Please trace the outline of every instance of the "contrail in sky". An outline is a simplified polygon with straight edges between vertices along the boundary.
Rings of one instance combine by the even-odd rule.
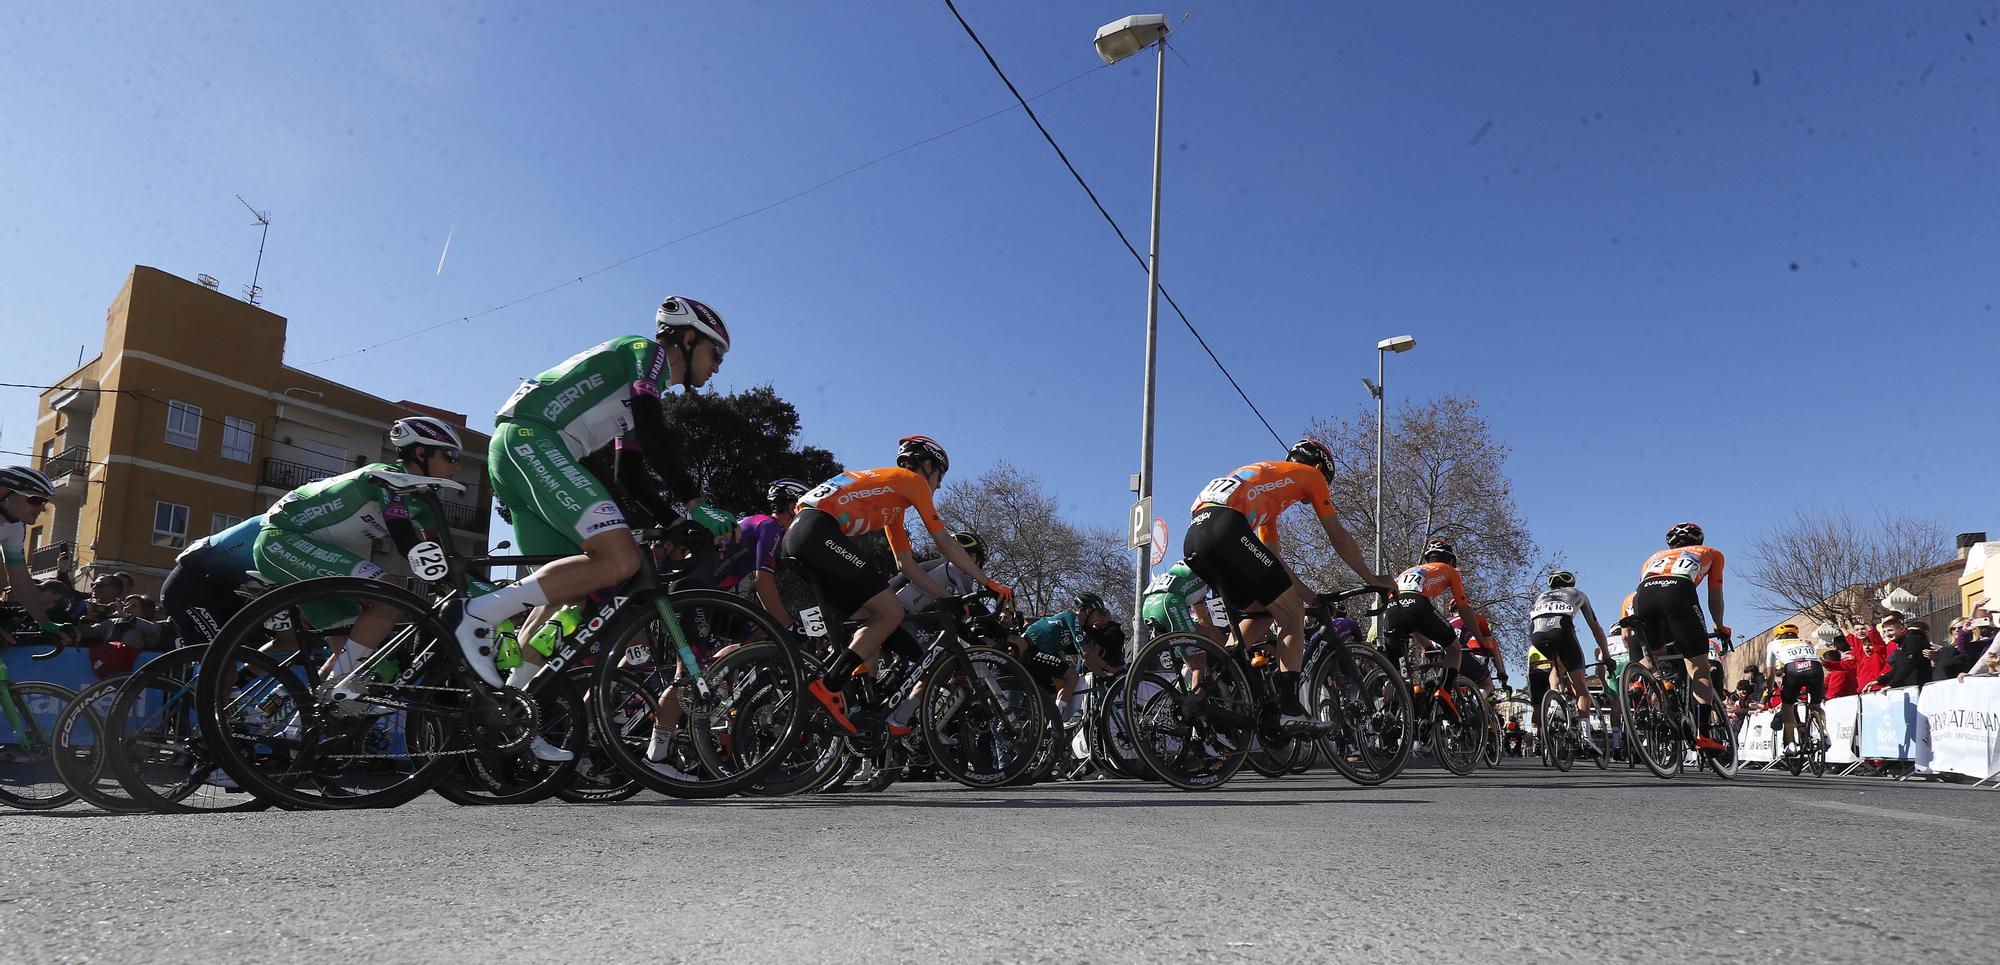
[[[445,262],[452,236],[455,231],[455,224],[448,231],[447,238],[436,269],[433,276],[441,275],[442,268]]]

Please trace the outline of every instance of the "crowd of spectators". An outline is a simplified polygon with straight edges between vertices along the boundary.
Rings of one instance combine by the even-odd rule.
[[[100,677],[128,673],[143,652],[168,649],[175,645],[173,624],[161,618],[158,600],[136,592],[136,580],[129,572],[104,570],[90,574],[87,584],[79,585],[66,556],[59,561],[56,576],[37,583],[43,608],[53,620],[75,624],[78,644],[86,648],[92,668]],[[5,635],[7,628],[0,625],[0,635]],[[13,644],[11,638],[0,643]]]
[[[2000,599],[1981,600],[1969,614],[1952,621],[1941,639],[1933,639],[1928,622],[1907,614],[1890,612],[1871,625],[1850,621],[1835,626],[1839,633],[1822,656],[1828,700],[1872,691],[1982,675],[2000,675]],[[1754,665],[1727,695],[1732,718],[1780,705],[1779,676]]]

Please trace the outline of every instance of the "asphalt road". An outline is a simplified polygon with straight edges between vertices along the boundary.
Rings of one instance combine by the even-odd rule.
[[[1288,961],[1991,962],[2000,940],[1994,909],[2000,794],[1946,785],[1748,774],[1729,784],[1704,775],[1663,782],[1638,772],[1554,771],[1516,762],[1466,778],[1419,769],[1382,788],[1358,788],[1321,771],[1274,781],[1246,772],[1224,790],[1196,795],[1130,782],[1083,782],[984,793],[941,784],[903,785],[877,795],[684,803],[646,796],[616,805],[458,808],[432,796],[394,811],[181,816],[0,812],[0,961],[243,961],[923,961],[990,962]]]

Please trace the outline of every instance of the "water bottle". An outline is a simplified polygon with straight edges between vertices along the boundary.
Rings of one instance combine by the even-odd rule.
[[[575,605],[561,607],[552,617],[539,628],[528,643],[545,658],[553,654],[562,636],[573,634],[581,623],[581,608]]]
[[[513,669],[523,663],[515,623],[511,618],[498,624],[495,629],[499,643],[496,651],[495,662],[497,669],[504,673]]]

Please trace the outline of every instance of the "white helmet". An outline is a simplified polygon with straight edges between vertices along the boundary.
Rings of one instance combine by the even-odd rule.
[[[715,342],[719,351],[726,354],[730,347],[730,339],[727,327],[717,312],[703,303],[681,296],[669,296],[662,303],[657,314],[658,332],[662,342],[672,328],[690,328]]]
[[[463,448],[458,432],[448,423],[438,418],[427,416],[415,416],[398,419],[391,425],[388,436],[391,447],[399,452],[409,445],[422,445],[459,450]]]
[[[0,488],[27,496],[54,498],[54,488],[48,477],[41,472],[25,466],[8,466],[0,469]]]

